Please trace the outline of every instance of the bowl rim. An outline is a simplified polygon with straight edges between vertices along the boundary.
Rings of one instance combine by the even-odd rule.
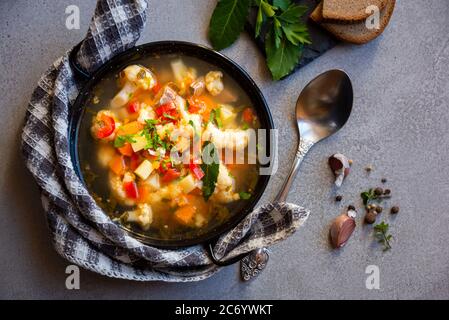
[[[116,55],[99,67],[80,90],[76,99],[70,110],[69,117],[69,128],[70,156],[75,172],[91,197],[89,188],[85,182],[80,166],[78,148],[79,128],[85,113],[84,103],[91,97],[93,88],[107,73],[113,70],[119,70],[137,60],[156,54],[179,53],[197,58],[220,68],[230,75],[247,94],[261,121],[263,129],[275,129],[271,113],[263,94],[253,79],[242,67],[225,55],[203,45],[184,41],[169,40],[145,43],[126,50]],[[210,244],[215,239],[234,228],[253,210],[265,191],[272,175],[260,175],[252,198],[243,208],[233,214],[231,218],[219,225],[198,236],[187,239],[152,239],[128,228],[119,223],[116,224],[130,235],[143,243],[159,248],[173,249],[202,244]],[[268,150],[272,151],[272,143],[270,135],[266,135]],[[276,161],[272,157],[270,161]],[[109,216],[108,212],[103,213]],[[238,82],[243,79],[243,83]]]

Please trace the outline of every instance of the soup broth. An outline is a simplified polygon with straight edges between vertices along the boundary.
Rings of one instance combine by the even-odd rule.
[[[225,222],[241,209],[251,197],[258,180],[258,167],[256,154],[248,151],[252,138],[250,132],[260,127],[259,120],[248,96],[230,76],[215,66],[193,57],[166,54],[143,59],[123,68],[120,73],[107,75],[99,82],[87,104],[79,131],[78,150],[81,168],[85,183],[97,202],[115,221],[128,230],[156,239],[184,239],[199,236]],[[237,154],[243,153],[245,162],[236,164]],[[209,163],[203,159],[206,151],[209,157],[216,160]],[[230,162],[225,153],[233,155]]]

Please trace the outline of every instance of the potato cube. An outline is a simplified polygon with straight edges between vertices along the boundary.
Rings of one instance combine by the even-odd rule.
[[[194,190],[196,187],[195,180],[191,174],[189,174],[181,180],[179,182],[179,186],[181,189],[183,193],[187,194]]]
[[[132,138],[135,142],[134,141],[131,145],[134,152],[137,152],[145,148],[147,141],[145,136],[138,134]]]
[[[233,123],[236,118],[237,114],[233,111],[233,107],[228,105],[220,105],[220,117],[224,125],[226,126]]]
[[[137,168],[134,172],[138,176],[142,179],[144,180],[147,179],[153,170],[153,167],[150,161],[146,160],[144,160]]]

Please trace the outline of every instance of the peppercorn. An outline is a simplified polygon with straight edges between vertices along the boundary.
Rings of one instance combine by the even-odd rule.
[[[374,191],[375,195],[379,196],[383,194],[383,189],[379,187],[376,187]]]
[[[355,210],[355,206],[351,205],[349,205],[348,208],[348,210]]]
[[[397,214],[399,211],[399,207],[398,206],[394,206],[395,207],[392,207],[390,212],[392,213],[390,214]]]
[[[383,210],[383,208],[379,206],[378,205],[375,209],[375,210],[379,215]]]
[[[372,167],[371,165],[367,165],[369,166],[365,167],[365,169],[367,172],[371,172],[373,168]]]
[[[372,210],[368,212],[365,216],[365,222],[368,224],[372,224],[376,222],[376,219],[377,215],[375,211]]]
[[[386,183],[387,181],[387,179],[386,178],[382,178],[381,181],[382,183]]]
[[[391,194],[391,190],[389,189],[385,189],[384,191],[384,195],[388,195]]]
[[[343,196],[339,195],[337,196],[336,196],[335,200],[338,202],[342,201],[342,197]]]

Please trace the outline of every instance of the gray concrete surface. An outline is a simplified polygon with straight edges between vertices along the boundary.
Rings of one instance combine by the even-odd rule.
[[[399,1],[390,26],[380,38],[365,46],[340,45],[284,82],[273,83],[270,79],[262,57],[246,34],[233,47],[223,51],[247,70],[254,78],[267,98],[281,137],[280,169],[270,184],[263,201],[269,201],[279,188],[294,154],[295,134],[293,119],[293,107],[298,93],[305,84],[319,73],[331,68],[342,68],[352,76],[355,92],[355,102],[351,119],[341,133],[316,146],[309,154],[293,187],[290,200],[309,208],[312,214],[305,227],[285,242],[272,248],[271,260],[266,270],[256,281],[249,283],[238,282],[237,266],[228,267],[216,276],[202,282],[185,284],[140,283],[111,279],[83,270],[81,274],[81,289],[76,291],[65,290],[65,261],[52,250],[36,185],[23,166],[19,150],[19,135],[28,99],[39,77],[53,61],[83,37],[96,1],[66,0],[60,1],[48,0],[24,1],[2,0],[0,4],[0,109],[2,113],[0,117],[0,215],[0,298],[40,298],[209,299],[325,299],[368,299],[449,299],[449,212],[449,113],[449,2],[445,0],[425,0]],[[401,205],[401,212],[395,219],[385,212],[381,218],[391,223],[391,231],[394,236],[393,249],[385,253],[374,243],[371,228],[360,223],[346,247],[339,251],[331,251],[327,239],[328,228],[333,218],[352,202],[360,206],[359,191],[378,184],[382,177],[387,177],[395,196],[389,203]],[[207,26],[215,1],[183,0],[152,1],[148,24],[139,43],[167,39],[177,39],[207,44]],[[332,178],[327,166],[327,157],[334,152],[343,152],[354,160],[353,170],[341,190],[345,200],[337,205],[333,200]],[[70,4],[78,4],[81,10],[82,29],[70,31],[65,28],[65,7]],[[367,290],[365,269],[369,264],[380,267],[380,290]],[[368,177],[363,168],[368,164],[374,165],[374,171]]]

